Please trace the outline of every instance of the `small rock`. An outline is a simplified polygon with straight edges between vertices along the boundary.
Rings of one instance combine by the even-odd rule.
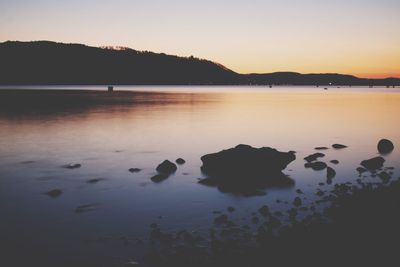
[[[155,183],[159,183],[167,179],[168,177],[168,175],[162,174],[156,174],[158,175],[153,175],[155,176],[151,177],[151,180]]]
[[[315,150],[327,150],[330,148],[326,147],[315,147]]]
[[[175,164],[168,160],[165,160],[165,161],[158,165],[156,169],[160,174],[164,174],[169,176],[170,175],[174,173],[177,169],[177,166]]]
[[[176,159],[176,163],[180,165],[184,164],[187,162],[183,159],[181,158],[177,158],[179,159]]]
[[[333,144],[332,147],[336,149],[340,149],[347,148],[347,146],[346,145],[338,144]]]
[[[65,165],[62,167],[69,169],[74,169],[82,167],[81,166],[81,164],[74,163],[76,164],[72,163],[71,164]]]
[[[303,191],[301,189],[297,189],[296,192],[297,193],[299,194],[303,194]]]
[[[378,144],[377,146],[379,153],[383,154],[387,154],[392,152],[394,150],[394,146],[392,142],[390,140],[386,139],[381,139]]]
[[[86,205],[79,206],[75,209],[75,213],[82,213],[92,211],[96,209],[97,205],[95,204],[88,204]]]
[[[95,179],[91,179],[87,181],[87,183],[92,184],[99,182],[105,179],[101,178],[93,178]]]
[[[336,172],[333,168],[329,167],[327,167],[327,179],[331,179],[335,177],[336,176]]]
[[[311,168],[316,171],[321,170],[325,170],[323,169],[327,168],[327,164],[326,163],[317,161],[318,162],[309,162],[305,164],[305,168]]]
[[[304,158],[304,160],[306,160],[308,162],[312,162],[318,159],[319,158],[323,157],[326,155],[322,153],[315,153],[313,154],[312,154]]]
[[[130,167],[129,172],[134,173],[140,172],[142,169],[138,168],[131,168]]]
[[[330,162],[333,164],[339,164],[339,161],[337,160],[331,160]]]
[[[44,193],[47,195],[53,198],[55,198],[59,197],[62,193],[63,192],[59,189],[55,189],[53,190],[52,190],[48,192]]]

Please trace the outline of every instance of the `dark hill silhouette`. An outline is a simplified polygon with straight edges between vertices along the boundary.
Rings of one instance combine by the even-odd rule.
[[[102,48],[92,47],[80,44],[68,44],[45,41],[26,42],[8,41],[0,44],[0,84],[7,85],[102,85],[116,84],[137,85],[143,84],[160,85],[188,85],[192,84],[199,85],[205,85],[209,84],[224,85],[236,84],[241,85],[249,84],[270,85],[327,85],[331,84],[336,85],[382,85],[387,86],[400,85],[400,79],[396,78],[378,79],[364,79],[349,75],[333,74],[303,74],[291,72],[281,72],[265,74],[239,74],[217,63],[207,60],[190,57],[181,57],[144,51],[138,51],[127,48]]]

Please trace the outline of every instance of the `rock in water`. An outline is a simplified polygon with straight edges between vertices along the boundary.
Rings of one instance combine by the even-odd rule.
[[[165,161],[158,165],[156,169],[160,174],[169,175],[173,174],[177,169],[177,166],[175,164],[168,160],[165,160]]]
[[[317,161],[318,162],[309,162],[305,164],[305,168],[311,168],[316,171],[323,170],[328,167],[326,163]]]
[[[380,157],[376,157],[371,159],[362,161],[361,164],[362,166],[371,171],[374,171],[383,167],[383,163],[385,162],[384,158]]]
[[[340,149],[347,148],[347,146],[346,145],[338,144],[333,144],[332,147],[336,149]]]
[[[315,150],[327,150],[330,148],[326,147],[315,147]]]
[[[129,172],[134,173],[140,172],[142,170],[138,168],[131,168],[130,167]]]
[[[304,158],[304,160],[306,160],[308,162],[312,162],[318,159],[319,158],[323,157],[326,155],[322,153],[315,153],[313,154],[312,154]]]
[[[44,193],[47,195],[53,198],[55,198],[59,197],[62,193],[63,192],[59,189],[55,189],[53,190],[52,190],[48,192]]]
[[[250,191],[269,186],[285,186],[294,184],[293,180],[282,173],[288,164],[296,159],[295,152],[280,152],[275,149],[266,147],[259,148],[255,148],[248,145],[239,145],[233,148],[221,151],[216,153],[205,155],[201,157],[203,164],[201,168],[202,172],[219,187],[221,191],[230,192]]]
[[[183,159],[181,158],[177,158],[179,159],[176,159],[176,163],[180,165],[184,164],[187,162]]]
[[[331,179],[335,177],[336,175],[336,171],[332,168],[331,167],[327,167],[327,179]]]
[[[158,175],[153,175],[155,176],[151,177],[152,182],[157,183],[159,183],[167,179],[169,176],[165,174],[156,174]]]
[[[76,169],[81,167],[81,164],[73,163],[65,165],[62,167],[69,169]]]
[[[394,146],[392,142],[390,140],[386,139],[381,139],[378,144],[377,146],[379,153],[383,154],[387,154],[392,152],[394,150]]]

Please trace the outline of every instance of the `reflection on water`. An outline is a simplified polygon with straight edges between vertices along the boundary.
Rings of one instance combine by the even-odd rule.
[[[122,92],[111,95],[97,92],[44,92],[14,94],[0,90],[0,175],[1,245],[11,255],[20,252],[49,265],[55,262],[69,264],[82,263],[109,266],[131,257],[139,257],[144,248],[137,244],[138,239],[146,241],[150,223],[157,222],[165,229],[195,229],[206,232],[213,218],[211,213],[234,205],[238,221],[265,203],[276,209],[282,208],[277,199],[292,200],[298,187],[305,192],[314,192],[319,183],[326,181],[325,173],[304,169],[304,157],[314,152],[314,147],[342,143],[350,146],[343,150],[327,149],[325,161],[338,159],[336,182],[355,179],[360,161],[375,156],[377,141],[382,138],[391,139],[395,144],[400,144],[400,129],[396,124],[400,108],[400,94],[394,90],[390,91],[355,89],[333,89],[326,91],[315,88],[258,89],[249,91],[225,88],[215,92],[213,88],[203,88],[203,92],[180,87],[178,92],[160,92],[165,89],[156,87],[150,92]],[[282,151],[297,150],[297,158],[284,172],[296,181],[296,186],[288,189],[267,189],[267,196],[251,197],[220,193],[217,189],[196,184],[202,176],[200,156],[242,143],[257,147],[270,146]],[[166,158],[172,161],[180,157],[187,160],[172,177],[159,184],[153,184],[149,178],[155,174],[155,167]],[[385,157],[387,161],[386,166],[400,167],[398,150]],[[82,167],[74,169],[61,168],[69,163],[80,163]],[[140,172],[130,173],[129,168],[140,168]],[[56,189],[55,196],[43,194]]]

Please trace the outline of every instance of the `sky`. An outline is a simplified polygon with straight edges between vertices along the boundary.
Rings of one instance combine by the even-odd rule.
[[[70,43],[81,43],[93,46],[124,46],[139,50],[145,50],[183,56],[194,56],[218,62],[239,73],[263,73],[279,71],[294,71],[304,73],[343,73],[372,78],[393,76],[400,77],[400,0],[224,0],[203,0],[199,1],[181,0],[67,0],[0,0],[0,42],[8,40],[30,41],[37,40],[47,40]]]

